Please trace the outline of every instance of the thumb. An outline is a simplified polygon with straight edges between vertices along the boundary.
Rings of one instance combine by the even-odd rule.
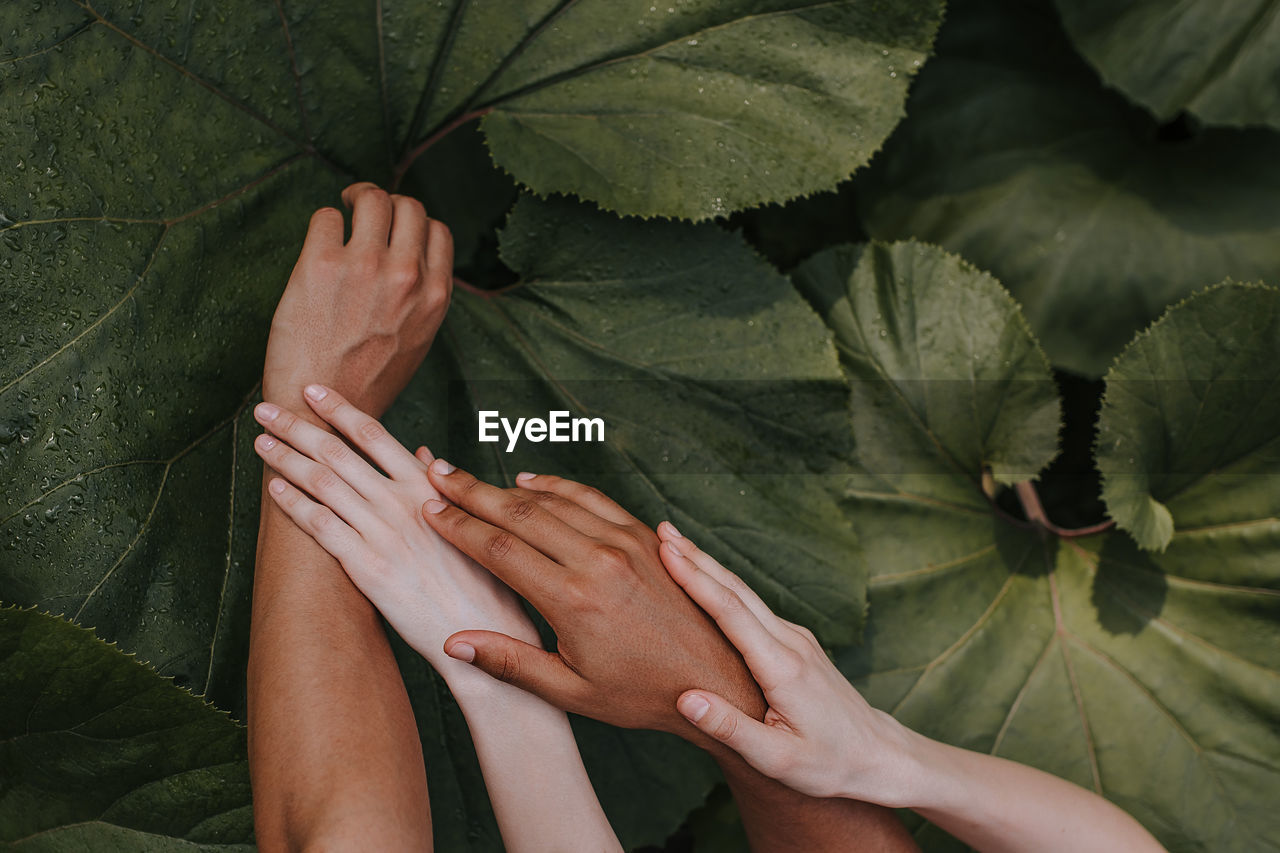
[[[698,690],[684,692],[677,700],[677,710],[702,732],[731,748],[760,771],[771,776],[767,768],[774,766],[779,747],[774,738],[778,733],[770,727],[746,714],[718,695],[705,691]]]
[[[444,650],[451,657],[471,664],[496,679],[524,690],[563,710],[574,710],[581,683],[580,677],[563,662],[559,655],[501,633],[479,630],[456,632],[445,641]]]

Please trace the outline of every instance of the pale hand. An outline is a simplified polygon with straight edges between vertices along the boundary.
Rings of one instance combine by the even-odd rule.
[[[762,723],[714,693],[700,688],[683,693],[677,704],[682,714],[700,730],[733,749],[758,771],[804,794],[819,798],[844,797],[891,807],[909,807],[915,785],[911,747],[915,736],[888,714],[871,707],[832,663],[810,630],[776,616],[743,581],[679,533],[668,521],[658,526],[661,558],[672,578],[706,611],[740,652],[764,694],[769,706]]]
[[[341,564],[356,585],[401,636],[445,677],[454,691],[485,687],[489,678],[471,666],[448,657],[443,650],[444,640],[459,629],[480,627],[510,635],[540,646],[537,631],[510,588],[438,535],[424,520],[420,509],[427,500],[440,498],[425,473],[432,456],[422,447],[416,457],[391,436],[382,425],[326,386],[308,385],[304,397],[315,413],[349,440],[351,444],[284,409],[265,402],[255,409],[255,417],[271,434],[258,437],[254,448],[270,467],[287,479],[273,479],[267,489],[274,501]],[[386,473],[386,477],[351,449],[353,445]]]

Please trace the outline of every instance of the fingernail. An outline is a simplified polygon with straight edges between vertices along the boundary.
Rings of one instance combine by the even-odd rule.
[[[446,505],[444,502],[434,499],[428,499],[425,504],[425,509],[428,514],[436,514],[442,511]]]
[[[521,472],[516,475],[516,481],[532,479],[537,475],[529,472]]]
[[[266,450],[272,449],[277,443],[275,439],[268,435],[263,435],[259,437],[258,442],[261,449]]]
[[[663,542],[668,546],[677,554],[683,557],[688,557],[684,549],[684,540],[680,539],[670,539]]]
[[[281,494],[285,490],[285,485],[283,481],[279,479],[274,479],[270,481],[268,488],[271,493],[277,495]]]
[[[684,538],[683,535],[673,523],[668,520],[664,522],[668,527],[673,535],[678,538]]]
[[[451,474],[456,470],[454,466],[442,458],[436,458],[431,464],[431,470],[438,474],[445,475]]]
[[[709,702],[699,694],[692,694],[681,697],[678,703],[678,710],[693,723],[699,722],[711,707]]]
[[[307,386],[304,390],[305,396],[314,401],[322,401],[327,395],[328,391],[322,386],[313,384]]]
[[[476,651],[474,647],[464,642],[457,642],[446,652],[449,656],[455,659],[469,663],[473,662],[476,656]]]
[[[259,421],[268,422],[273,421],[278,417],[280,410],[276,405],[264,402],[258,405],[255,409],[255,415]]]

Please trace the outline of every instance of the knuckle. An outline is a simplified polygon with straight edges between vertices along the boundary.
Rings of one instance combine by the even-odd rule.
[[[511,552],[514,542],[513,536],[503,530],[489,535],[484,547],[484,552],[489,558],[497,560],[504,558]]]
[[[341,212],[335,208],[330,206],[326,206],[318,209],[312,215],[310,219],[310,227],[323,226],[329,222],[338,221],[343,221],[343,216]]]
[[[712,735],[720,741],[727,742],[733,739],[738,729],[738,722],[735,716],[725,713],[712,726]]]
[[[630,570],[630,561],[627,554],[623,549],[607,544],[598,544],[591,550],[592,560],[599,570],[615,573],[623,573]]]
[[[431,241],[447,241],[451,246],[452,242],[452,235],[448,226],[439,220],[430,218],[428,228],[428,239]]]
[[[537,506],[535,502],[527,499],[520,498],[514,500],[507,505],[505,513],[508,520],[517,523],[527,521],[535,513]]]
[[[346,444],[339,439],[335,438],[327,438],[322,444],[320,448],[320,454],[322,458],[330,462],[337,463],[341,463],[347,460],[350,455],[350,451]]]
[[[318,493],[322,493],[331,492],[338,487],[339,479],[331,470],[325,467],[321,467],[310,477],[310,486]]]
[[[372,419],[368,419],[362,423],[357,429],[357,433],[361,439],[367,442],[376,442],[381,440],[386,434],[385,428],[377,421]]]
[[[426,212],[424,205],[415,197],[397,194],[393,194],[392,197],[396,205],[396,211],[397,215],[410,215],[425,218]]]
[[[312,516],[310,520],[310,526],[316,532],[324,532],[330,529],[334,524],[336,520],[336,516],[329,510],[322,507],[317,510]]]
[[[805,662],[802,656],[798,653],[789,649],[779,651],[776,667],[780,683],[792,683],[798,680],[803,674],[805,667]]]
[[[527,497],[527,499],[543,506],[562,506],[563,500],[553,493],[544,491],[529,491]]]
[[[510,683],[519,680],[521,673],[521,662],[518,654],[510,650],[506,650],[503,654],[502,664],[497,678],[501,681]]]
[[[398,263],[389,268],[383,275],[390,286],[398,290],[406,291],[411,290],[418,284],[421,278],[421,269],[416,263]]]

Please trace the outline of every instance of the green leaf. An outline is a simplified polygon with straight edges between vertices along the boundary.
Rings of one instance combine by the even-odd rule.
[[[390,418],[398,435],[507,483],[522,468],[561,473],[599,484],[651,524],[668,517],[758,586],[771,604],[842,643],[858,637],[864,605],[864,570],[856,558],[856,540],[827,489],[828,471],[851,453],[845,388],[828,331],[795,291],[736,237],[712,225],[625,221],[565,200],[541,202],[526,198],[503,235],[503,255],[524,282],[498,295],[460,293],[433,354]],[[139,241],[132,262],[152,265],[146,277],[123,282],[103,308],[53,340],[23,346],[16,329],[6,345],[2,460],[7,477],[0,525],[8,550],[0,585],[2,598],[63,613],[153,662],[157,670],[233,711],[241,711],[260,472],[251,444],[257,430],[251,415],[267,318],[302,234],[307,206],[279,201],[269,180],[235,204],[219,205],[197,219],[166,226],[94,226],[104,248],[125,246],[137,228],[161,245]],[[716,777],[701,754],[679,743],[654,746],[649,736],[627,733],[585,742],[587,765],[600,768],[601,794],[629,844],[662,839],[703,798]],[[606,444],[524,444],[512,453],[476,441],[476,411],[483,406],[515,418],[561,409],[606,419]],[[433,763],[436,797],[479,797],[465,731],[434,688],[421,681],[414,698],[419,714],[440,722],[422,738],[443,750]],[[437,809],[437,831],[485,850],[497,845],[486,810],[470,807]],[[48,300],[74,289],[88,262],[66,269],[54,265],[40,272]],[[224,251],[183,264],[178,249],[222,245]],[[649,766],[654,756],[667,756],[677,786]],[[7,233],[12,238],[35,242],[45,236],[32,225]],[[40,316],[67,317],[67,309],[31,309]],[[168,268],[167,288],[151,277]]]
[[[1228,283],[1207,290],[1174,307],[1126,348],[1106,376],[1107,389],[1099,420],[1096,461],[1103,476],[1103,498],[1119,527],[1129,531],[1142,548],[1164,550],[1174,537],[1175,520],[1204,535],[1219,531],[1213,538],[1236,563],[1247,555],[1246,543],[1280,542],[1280,395],[1276,394],[1280,356],[1280,289]]]
[[[680,216],[698,220],[830,188],[866,163],[901,117],[909,79],[928,55],[942,12],[940,0],[904,0],[891,4],[784,2],[769,0],[731,4],[712,0],[560,3],[542,19],[531,15],[509,62],[476,89],[464,78],[450,104],[469,103],[492,110],[482,123],[496,160],[536,192],[568,191],[623,214]],[[463,12],[450,57],[494,42],[494,16],[510,17],[508,6]],[[430,116],[450,114],[442,104]]]
[[[411,400],[449,399],[454,419],[445,424],[440,406],[414,405],[410,422],[397,422],[397,430],[424,438],[443,454],[490,478],[512,482],[520,469],[564,473],[596,484],[652,526],[666,517],[750,581],[770,604],[835,642],[854,642],[861,627],[864,571],[851,556],[857,544],[828,488],[853,451],[845,411],[847,392],[828,330],[786,280],[751,252],[741,239],[712,225],[622,221],[564,199],[541,201],[527,195],[517,204],[502,235],[503,260],[520,274],[520,284],[498,294],[458,293],[442,334],[450,352],[449,390],[416,390]],[[605,421],[604,443],[520,443],[510,454],[503,443],[478,443],[476,411],[499,408],[506,418],[542,416],[557,409]]]
[[[1224,277],[1248,281],[1273,275],[1280,261],[1280,133],[1211,129],[1189,134],[1162,132],[1151,117],[1106,89],[1072,49],[1048,0],[955,0],[940,35],[937,52],[913,89],[911,113],[855,187],[860,208],[873,237],[895,239],[913,236],[938,243],[994,273],[1019,300],[1054,365],[1099,376],[1136,331],[1155,319],[1167,304]]]
[[[34,610],[0,609],[0,684],[5,685],[0,710],[0,842],[12,851],[62,851],[76,849],[100,851],[253,851],[253,828],[244,730],[220,712],[82,628]]]
[[[1209,124],[1234,126],[1267,125],[1280,130],[1280,60],[1274,46],[1280,38],[1280,5],[1272,0],[1200,0],[1196,2],[1171,3],[1166,0],[1142,0],[1121,4],[1099,0],[1055,0],[1066,29],[1078,49],[1102,75],[1103,79],[1152,111],[1163,122],[1186,110]]]
[[[939,471],[980,487],[984,470],[989,470],[999,484],[1031,479],[1056,456],[1060,418],[1058,397],[1047,362],[1014,301],[992,277],[935,247],[910,242],[839,247],[823,252],[798,267],[794,280],[834,330],[842,362],[853,384],[853,420],[858,459],[865,468],[909,489]]]
[[[1165,554],[1140,552],[1123,533],[1060,540],[999,508],[984,495],[978,471],[984,459],[1002,455],[961,412],[972,411],[1008,442],[1018,468],[1030,473],[1054,454],[1052,379],[1016,309],[992,280],[936,249],[911,244],[835,249],[802,266],[795,277],[832,327],[853,389],[852,410],[862,471],[846,482],[847,509],[871,572],[868,621],[863,645],[837,652],[839,666],[872,703],[933,738],[1040,767],[1103,794],[1137,817],[1172,850],[1248,851],[1276,848],[1280,819],[1270,801],[1280,781],[1280,540],[1273,522],[1256,530],[1180,532]],[[917,835],[926,850],[964,849],[935,828],[924,824]],[[985,366],[991,388],[955,377],[966,361]]]

